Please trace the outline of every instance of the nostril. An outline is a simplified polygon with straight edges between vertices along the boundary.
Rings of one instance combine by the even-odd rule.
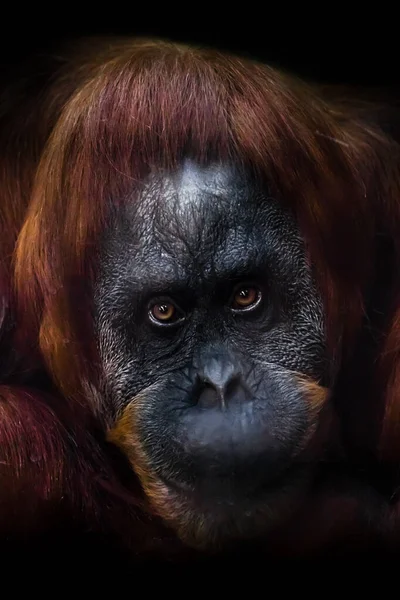
[[[221,396],[216,388],[204,382],[203,385],[199,391],[197,401],[197,405],[202,408],[213,408],[217,406],[221,405]]]
[[[235,374],[227,381],[224,387],[223,393],[227,401],[231,398],[236,396],[242,387],[240,374],[239,376]]]
[[[195,394],[197,399],[196,404],[203,408],[209,408],[214,407],[227,408],[230,402],[241,401],[246,400],[247,395],[240,375],[235,373],[224,382],[219,382],[213,381],[201,374],[198,375],[197,384]]]

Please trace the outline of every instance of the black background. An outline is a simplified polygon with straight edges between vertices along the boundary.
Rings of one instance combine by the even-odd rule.
[[[143,35],[204,44],[255,57],[276,66],[280,66],[301,76],[322,82],[397,88],[400,83],[399,61],[400,51],[400,30],[394,3],[387,7],[379,2],[368,10],[360,3],[307,5],[284,3],[260,3],[253,5],[245,1],[239,4],[228,3],[198,4],[119,3],[110,1],[104,4],[59,4],[33,5],[2,4],[0,18],[0,65],[12,66],[36,51],[52,51],[59,40],[88,35]]]

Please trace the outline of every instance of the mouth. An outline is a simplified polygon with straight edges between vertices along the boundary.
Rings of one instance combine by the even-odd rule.
[[[309,418],[310,424],[289,450],[278,443],[282,436],[278,440],[262,437],[263,445],[257,452],[249,452],[239,443],[237,453],[230,453],[226,446],[218,453],[221,444],[213,444],[211,449],[198,444],[188,454],[184,453],[185,445],[172,446],[173,452],[166,454],[164,446],[170,444],[170,439],[159,438],[166,444],[159,443],[147,448],[142,443],[143,434],[140,427],[143,417],[150,418],[143,408],[141,419],[137,418],[138,404],[131,403],[108,438],[123,450],[130,462],[139,480],[144,496],[147,511],[152,515],[161,519],[188,546],[209,548],[219,544],[225,546],[231,542],[256,539],[275,530],[283,525],[295,515],[310,490],[319,462],[315,457],[324,452],[325,427],[321,428],[321,419]]]
[[[233,478],[202,478],[190,483],[174,478],[161,477],[160,481],[174,496],[178,497],[188,505],[197,510],[217,510],[238,511],[261,505],[265,506],[274,504],[286,497],[294,497],[299,490],[307,486],[314,473],[315,465],[311,463],[298,463],[288,466],[279,472],[274,478],[266,477],[265,479],[243,485],[243,481]]]

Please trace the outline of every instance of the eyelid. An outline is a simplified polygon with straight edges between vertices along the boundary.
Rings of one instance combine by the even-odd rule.
[[[186,318],[186,314],[180,307],[173,298],[163,295],[165,296],[161,296],[153,297],[147,304],[147,314],[152,324],[159,327],[171,327],[180,323]],[[152,315],[151,310],[155,305],[164,303],[172,304],[176,310],[178,317],[172,321],[168,321],[164,322],[156,320]]]
[[[147,303],[148,308],[149,308],[157,304],[168,303],[173,304],[176,309],[181,311],[182,312],[183,312],[178,303],[170,296],[165,295],[161,295],[159,296],[153,296]]]
[[[243,313],[250,312],[258,307],[262,299],[263,293],[262,286],[261,286],[253,281],[243,281],[234,286],[231,296],[229,301],[231,306],[230,307],[231,311],[235,313]],[[235,308],[232,306],[235,295],[239,290],[246,287],[251,288],[255,288],[258,292],[256,301],[248,306],[247,307]]]

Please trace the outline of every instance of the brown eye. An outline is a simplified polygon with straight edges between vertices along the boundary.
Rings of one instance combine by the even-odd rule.
[[[261,294],[260,290],[256,287],[251,285],[242,285],[236,289],[233,297],[232,308],[235,310],[248,310],[253,308],[258,305],[261,298]]]
[[[165,322],[170,320],[174,318],[175,312],[175,308],[172,304],[168,303],[161,303],[153,306],[151,310],[152,315],[154,319]]]
[[[176,307],[171,301],[165,300],[161,300],[161,301],[151,304],[149,308],[149,315],[151,320],[156,324],[163,325],[167,325],[175,323],[182,318],[182,316]]]

